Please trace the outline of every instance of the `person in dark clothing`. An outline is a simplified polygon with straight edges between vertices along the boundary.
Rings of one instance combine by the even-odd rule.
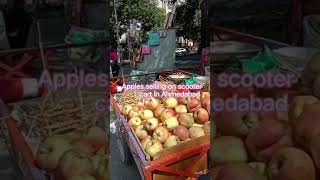
[[[117,50],[117,45],[113,44],[110,49],[109,52],[109,57],[111,65],[112,73],[113,77],[117,77],[118,76],[120,71],[119,60],[119,52]]]
[[[9,42],[12,49],[19,48],[23,48],[25,47],[29,31],[30,26],[32,21],[31,16],[25,9],[25,4],[24,0],[15,0],[12,8],[9,9],[4,15],[7,33]]]

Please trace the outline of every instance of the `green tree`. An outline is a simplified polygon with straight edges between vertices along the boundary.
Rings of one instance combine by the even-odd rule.
[[[177,36],[179,37],[183,37],[187,39],[191,40],[196,43],[199,44],[201,40],[201,12],[199,4],[199,0],[186,0],[186,3],[182,4],[181,6],[177,7],[176,12],[175,25],[177,32]]]
[[[118,6],[117,10],[118,20],[118,24],[120,28],[120,34],[124,33],[127,29],[132,21],[138,21],[142,23],[142,29],[143,33],[150,31],[156,29],[154,28],[162,27],[165,19],[165,13],[162,9],[158,8],[154,0],[118,0]],[[114,33],[116,26],[114,17],[113,15],[112,21],[111,19],[113,33]]]

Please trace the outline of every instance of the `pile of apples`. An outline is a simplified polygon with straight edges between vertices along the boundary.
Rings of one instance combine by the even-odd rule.
[[[107,180],[109,175],[108,174],[108,143],[106,138],[106,134],[103,130],[98,127],[91,127],[85,135],[78,133],[71,133],[64,135],[56,135],[48,138],[41,144],[37,154],[36,160],[36,164],[42,169],[46,171],[56,179],[63,180],[100,180],[102,179]]]
[[[310,96],[296,96],[293,99],[285,118],[284,113],[279,113],[261,112],[257,113],[247,112],[221,112],[214,117],[214,124],[218,133],[212,142],[212,146],[210,155],[210,159],[213,166],[212,174],[213,180],[312,180],[319,179],[320,167],[320,101],[316,97]]]
[[[195,98],[183,97],[180,98],[170,97],[160,99],[152,98],[146,99],[144,103],[140,102],[136,105],[133,106],[129,105],[124,105],[122,108],[122,113],[127,117],[129,126],[131,126],[141,143],[142,147],[151,158],[155,159],[157,154],[164,149],[174,146],[184,141],[186,141],[210,134],[210,123],[209,119],[210,109],[210,92],[202,92],[200,97]]]

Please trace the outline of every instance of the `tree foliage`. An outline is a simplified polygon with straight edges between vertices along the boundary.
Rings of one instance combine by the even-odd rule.
[[[201,39],[201,12],[199,4],[199,0],[186,0],[186,3],[178,7],[177,6],[176,12],[175,25],[177,29],[177,36],[186,38],[187,39],[191,40],[196,43],[199,43]]]
[[[118,6],[117,10],[118,20],[118,24],[120,28],[120,34],[124,33],[127,29],[132,21],[137,21],[142,23],[142,30],[143,32],[147,32],[152,30],[158,27],[162,27],[165,19],[165,13],[162,9],[158,8],[154,0],[118,0]],[[115,31],[115,27],[116,25],[113,17],[111,21],[113,27],[113,31]]]

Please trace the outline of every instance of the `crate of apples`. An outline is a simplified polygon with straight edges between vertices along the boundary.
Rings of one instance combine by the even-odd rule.
[[[145,152],[153,159],[157,158],[157,156],[162,150],[167,149],[189,140],[195,139],[202,136],[210,134],[210,93],[208,92],[202,92],[201,97],[195,98],[191,98],[185,97],[181,98],[169,97],[160,99],[152,98],[146,99],[143,104],[141,102],[134,106],[128,105],[123,105],[122,110],[123,114],[127,117],[128,123],[131,127]]]
[[[212,176],[214,180],[311,180],[315,180],[319,179],[320,167],[320,101],[316,97],[310,96],[297,96],[292,99],[288,113],[280,112],[259,112],[255,113],[249,112],[221,112],[215,117],[214,124],[218,132],[218,134],[211,143],[210,159],[212,164]]]

